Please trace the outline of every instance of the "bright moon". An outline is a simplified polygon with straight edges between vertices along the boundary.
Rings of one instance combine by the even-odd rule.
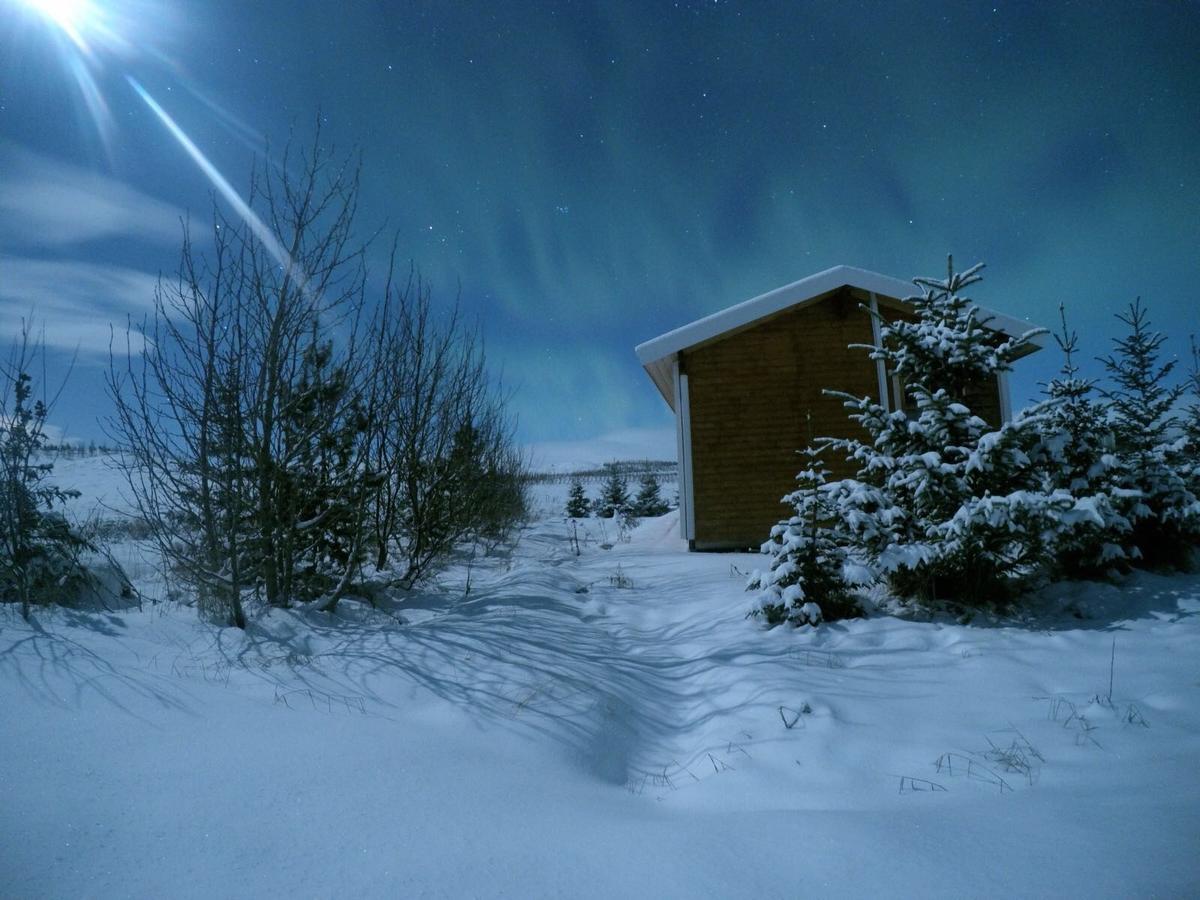
[[[85,43],[81,32],[94,7],[92,0],[22,0],[25,4],[60,28],[74,43],[83,48]]]

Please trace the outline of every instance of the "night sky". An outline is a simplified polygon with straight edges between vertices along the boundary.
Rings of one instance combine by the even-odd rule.
[[[53,370],[78,346],[79,360],[55,420],[77,437],[99,437],[110,323],[146,313],[155,276],[176,266],[182,214],[206,222],[211,184],[125,80],[134,76],[230,181],[241,188],[266,137],[281,147],[291,127],[305,137],[320,114],[326,139],[364,156],[360,230],[397,229],[402,252],[431,280],[439,303],[461,302],[481,322],[491,359],[513,388],[522,441],[575,440],[627,429],[668,429],[670,413],[633,356],[633,345],[736,302],[839,263],[906,278],[943,272],[945,255],[989,264],[974,299],[1011,315],[1053,327],[1063,300],[1090,356],[1107,351],[1119,311],[1140,293],[1181,358],[1200,323],[1200,9],[1197,3],[737,3],[733,2],[469,3],[94,0],[78,28],[87,62],[65,32],[22,0],[0,0],[0,326],[7,337],[30,310],[45,329]],[[1029,399],[1060,364],[1054,351],[1024,362],[1013,385],[1016,403]],[[82,65],[95,81],[91,107],[72,69]]]

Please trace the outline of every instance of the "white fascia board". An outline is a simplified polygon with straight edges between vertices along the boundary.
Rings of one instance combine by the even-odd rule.
[[[680,431],[680,449],[681,453],[678,463],[679,482],[681,502],[686,498],[685,508],[681,510],[682,537],[690,541],[695,539],[696,527],[695,523],[694,490],[691,430],[690,395],[688,376],[683,372],[677,373],[678,394],[677,418]]]
[[[694,523],[691,469],[690,417],[687,402],[687,390],[686,375],[680,372],[677,360],[673,365],[672,372],[674,401],[672,405],[676,412],[677,462],[677,482],[679,501],[680,537],[686,540],[694,539]]]
[[[885,297],[900,300],[919,294],[919,289],[912,283],[870,271],[848,266],[836,266],[821,272],[735,305],[638,345],[634,350],[648,372],[651,364],[668,358],[679,352],[778,312],[800,305],[845,285]],[[979,306],[981,321],[986,321],[989,327],[1012,336],[1019,336],[1036,327],[1028,323]],[[651,371],[651,376],[664,394],[665,385]],[[1044,346],[1044,336],[1033,341],[1036,346]]]
[[[879,401],[885,412],[890,412],[888,392],[886,366],[883,359],[876,359],[876,369],[879,393]],[[871,320],[873,343],[878,348],[882,345],[881,327],[879,317],[879,310],[877,294],[873,291],[869,293],[870,299],[869,309]]]
[[[1000,403],[1001,423],[1008,423],[1012,421],[1013,415],[1011,396],[1011,387],[1009,379],[1009,372],[1005,371],[1000,371],[997,376]]]

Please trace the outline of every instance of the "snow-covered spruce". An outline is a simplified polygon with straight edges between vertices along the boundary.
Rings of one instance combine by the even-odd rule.
[[[829,527],[837,511],[830,499],[829,473],[820,462],[820,450],[809,447],[801,452],[808,464],[796,477],[798,488],[780,501],[795,508],[795,514],[772,528],[770,539],[762,545],[761,552],[772,557],[769,571],[752,573],[746,589],[758,592],[751,606],[750,615],[763,617],[769,626],[789,622],[796,625],[813,624],[860,615],[861,611],[844,576],[846,553]]]
[[[1193,334],[1190,340],[1191,365],[1184,392],[1186,402],[1182,428],[1183,434],[1176,446],[1181,472],[1193,494],[1200,496],[1200,349]]]
[[[1047,490],[1068,492],[1077,499],[1079,514],[1063,520],[1057,535],[1053,566],[1057,572],[1068,577],[1095,577],[1138,558],[1139,552],[1132,541],[1129,515],[1138,493],[1124,490],[1120,484],[1115,434],[1104,406],[1098,401],[1094,381],[1082,378],[1075,360],[1078,343],[1077,334],[1068,328],[1064,306],[1060,306],[1061,331],[1054,336],[1064,359],[1059,375],[1044,385],[1045,400],[1021,414],[1020,422],[1031,424],[1041,435],[1033,457],[1042,470]]]
[[[641,476],[639,483],[639,491],[632,503],[632,513],[635,517],[644,518],[651,518],[663,515],[671,509],[661,495],[661,489],[657,478],[654,473],[649,471]]]
[[[86,554],[95,554],[98,548],[70,523],[62,509],[80,493],[53,483],[53,465],[40,456],[46,441],[46,419],[50,410],[44,401],[34,399],[34,382],[28,371],[40,361],[30,349],[28,331],[23,329],[14,347],[8,368],[0,369],[0,603],[17,603],[24,618],[28,621],[33,606],[57,603],[69,605],[101,587],[96,573],[85,561]],[[124,587],[124,575],[117,569],[115,573]]]
[[[630,501],[628,493],[628,482],[621,470],[620,466],[615,463],[610,463],[606,465],[608,473],[602,486],[600,495],[595,502],[594,509],[595,515],[602,518],[608,518],[619,517],[628,513],[630,506]]]
[[[591,509],[591,504],[586,495],[582,479],[578,476],[573,476],[571,481],[565,509],[567,517],[574,519],[589,517]]]
[[[1186,436],[1179,438],[1180,422],[1174,411],[1186,388],[1183,384],[1170,385],[1169,377],[1175,365],[1174,359],[1159,365],[1159,353],[1167,337],[1151,330],[1148,315],[1138,298],[1119,319],[1128,328],[1125,336],[1114,340],[1114,352],[1102,360],[1114,387],[1104,392],[1111,405],[1119,465],[1118,478],[1121,489],[1137,499],[1129,506],[1133,542],[1147,566],[1177,566],[1186,564],[1195,545],[1200,542],[1200,499],[1196,492],[1194,457],[1188,451]]]
[[[867,349],[901,383],[909,410],[890,411],[877,400],[834,391],[869,437],[823,442],[858,464],[857,478],[831,486],[830,496],[844,540],[861,552],[871,570],[902,597],[954,599],[975,604],[1007,600],[1050,554],[1054,520],[1066,501],[1048,491],[1029,455],[1039,439],[1033,420],[1023,420],[994,431],[968,407],[968,399],[979,386],[993,383],[1028,347],[1037,330],[1006,338],[987,328],[976,307],[961,291],[980,280],[980,265],[955,273],[951,258],[945,280],[915,278],[923,295],[907,299],[915,315],[914,321],[880,319],[880,344]]]

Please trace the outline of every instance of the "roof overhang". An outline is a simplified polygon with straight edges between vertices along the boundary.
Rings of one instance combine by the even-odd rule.
[[[836,266],[730,307],[637,345],[635,351],[639,360],[668,404],[674,409],[673,370],[679,353],[724,335],[737,331],[779,312],[817,301],[829,293],[843,287],[856,288],[886,300],[901,301],[920,292],[913,283],[850,266]],[[988,327],[1013,337],[1021,336],[1037,326],[983,307],[978,308]],[[1043,335],[1032,340],[1039,349],[1046,342]]]

